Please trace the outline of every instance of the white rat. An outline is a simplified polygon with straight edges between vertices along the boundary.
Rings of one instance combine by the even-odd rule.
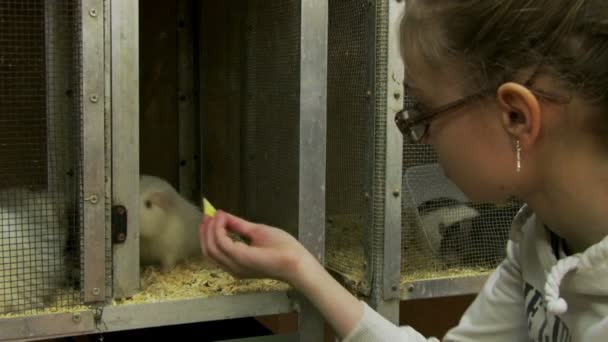
[[[61,196],[53,196],[45,191],[32,191],[24,189],[12,189],[0,191],[0,266],[0,313],[40,309],[53,297],[60,286],[65,285],[67,270],[65,259],[65,255],[68,232],[67,218],[64,211]]]
[[[198,228],[203,216],[202,211],[184,198],[166,181],[158,177],[147,175],[140,175],[140,260],[143,265],[160,264],[162,273],[168,272],[178,263],[190,258],[203,256],[199,242]]]

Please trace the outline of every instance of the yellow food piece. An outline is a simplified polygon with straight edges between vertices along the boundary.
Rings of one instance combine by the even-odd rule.
[[[212,217],[215,215],[216,211],[216,210],[213,206],[207,199],[203,197],[203,211],[206,216]]]

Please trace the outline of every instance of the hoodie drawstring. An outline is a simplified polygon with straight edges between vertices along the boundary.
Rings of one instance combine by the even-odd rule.
[[[581,262],[580,256],[570,256],[559,261],[553,266],[547,278],[547,281],[545,285],[545,298],[549,313],[556,315],[560,315],[566,312],[568,308],[567,302],[562,298],[560,296],[560,286],[563,279],[567,274],[578,269]]]

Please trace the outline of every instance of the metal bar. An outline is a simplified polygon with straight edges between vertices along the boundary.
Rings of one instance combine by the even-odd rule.
[[[139,107],[139,3],[135,1],[111,1],[111,60],[112,136],[112,205],[123,205],[127,211],[127,232],[124,242],[113,245],[113,297],[122,298],[131,296],[138,291],[140,282],[139,259]]]
[[[451,278],[428,280],[415,281],[411,282],[403,283],[401,287],[401,300],[406,300],[443,297],[462,295],[475,294],[479,292],[483,287],[489,275],[484,275],[456,278]]]
[[[369,301],[370,305],[386,318],[395,323],[399,321],[399,301],[398,297],[400,274],[400,239],[401,229],[399,189],[401,181],[400,148],[397,144],[399,136],[394,130],[393,120],[388,118],[392,112],[391,75],[393,66],[390,56],[390,38],[394,36],[390,31],[389,9],[392,1],[386,0],[375,0],[375,8],[374,43],[375,73],[374,77],[375,85],[375,110],[373,164],[374,162],[372,195],[373,205],[372,225],[370,229],[370,264],[372,269],[369,271],[372,283]]]
[[[399,22],[405,6],[404,2],[390,1],[388,8],[388,55],[386,106],[386,144],[385,179],[386,183],[385,196],[385,221],[384,230],[383,287],[382,298],[386,301],[391,300],[395,301],[396,312],[393,312],[393,321],[398,322],[398,305],[399,291],[401,263],[401,196],[403,147],[401,134],[394,123],[393,116],[403,108],[403,92],[404,66],[400,56],[399,39]]]
[[[83,89],[82,93],[83,117],[83,163],[84,219],[84,282],[83,289],[85,302],[96,302],[105,299],[105,260],[106,229],[105,202],[105,172],[104,111],[105,86],[104,79],[104,11],[103,0],[83,0],[81,4],[83,73]]]
[[[82,311],[84,312],[66,313],[2,319],[0,322],[0,341],[22,341],[25,339],[32,340],[60,336],[64,336],[91,333],[95,330],[94,316],[92,311]]]
[[[375,74],[374,79],[376,86],[375,91],[376,119],[374,164],[378,166],[374,169],[373,206],[374,210],[371,245],[372,265],[373,269],[369,271],[373,286],[369,302],[380,314],[395,323],[399,323],[399,290],[401,258],[401,215],[402,139],[393,122],[392,116],[402,108],[402,82],[404,71],[399,52],[399,36],[398,25],[404,6],[403,2],[383,0],[377,0],[375,4],[374,41]]]
[[[106,252],[106,281],[105,283],[106,291],[105,295],[106,299],[112,296],[113,279],[112,278],[113,258],[111,237],[112,235],[112,224],[111,209],[113,200],[112,195],[112,169],[113,165],[112,148],[113,141],[112,132],[112,84],[112,70],[111,13],[111,0],[104,0],[104,85],[105,89],[104,104],[105,108],[104,129],[105,151],[105,173],[106,177],[105,188],[106,230],[106,242],[105,246]]]
[[[272,292],[212,297],[150,303],[115,305],[108,305],[101,307],[97,310],[88,310],[65,313],[50,314],[13,318],[0,319],[0,340],[46,339],[53,337],[82,335],[97,332],[106,332],[128,330],[218,320],[289,313],[295,311],[295,306],[288,291],[276,291]]]
[[[301,2],[300,55],[300,110],[299,133],[299,200],[298,237],[301,242],[320,262],[324,264],[325,246],[325,188],[326,166],[326,146],[327,82],[327,49],[328,27],[328,5],[326,0],[310,0]],[[324,320],[310,302],[303,300],[299,317],[300,341],[322,341],[324,337]]]
[[[195,157],[197,153],[195,105],[194,82],[194,44],[193,6],[191,0],[178,0],[177,5],[177,15],[178,19],[177,26],[177,57],[178,63],[177,67],[178,79],[178,103],[177,107],[179,131],[178,153],[180,162],[179,169],[179,192],[185,197],[198,203],[200,200],[200,192],[197,188],[197,161]]]
[[[375,166],[374,155],[375,157],[375,143],[376,139],[375,134],[376,100],[375,96],[376,72],[376,9],[375,0],[370,0],[367,4],[367,46],[368,50],[367,59],[368,79],[366,92],[368,104],[367,126],[368,128],[366,138],[366,151],[365,176],[365,195],[367,208],[366,219],[363,233],[365,237],[363,245],[363,251],[366,265],[372,265],[371,267],[365,267],[363,279],[360,285],[361,288],[360,293],[368,298],[371,294],[371,287],[373,282],[373,239],[370,237],[373,236],[374,207],[372,197],[374,182],[373,178]]]
[[[291,312],[295,311],[293,303],[286,292],[261,293],[229,296],[221,296],[155,303],[133,304],[110,306],[104,308],[99,328],[105,331],[116,331],[190,323],[216,320],[269,315]]]

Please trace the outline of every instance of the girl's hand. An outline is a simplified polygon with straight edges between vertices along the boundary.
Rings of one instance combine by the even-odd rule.
[[[200,227],[200,239],[203,253],[217,262],[226,270],[238,278],[271,278],[287,282],[303,293],[319,310],[332,326],[339,337],[343,338],[349,334],[363,315],[363,305],[336,281],[306,249],[294,238],[288,233],[279,229],[264,225],[252,223],[220,211],[212,218],[205,216]],[[229,231],[236,233],[249,240],[249,244],[232,240],[228,235]]]
[[[201,247],[204,255],[213,259],[222,267],[237,278],[270,278],[284,281],[297,287],[297,283],[308,266],[315,268],[318,264],[312,255],[293,237],[288,233],[280,229],[250,222],[224,212],[218,211],[214,217],[205,216],[199,230]],[[232,240],[228,234],[229,230],[249,240],[249,244]]]

